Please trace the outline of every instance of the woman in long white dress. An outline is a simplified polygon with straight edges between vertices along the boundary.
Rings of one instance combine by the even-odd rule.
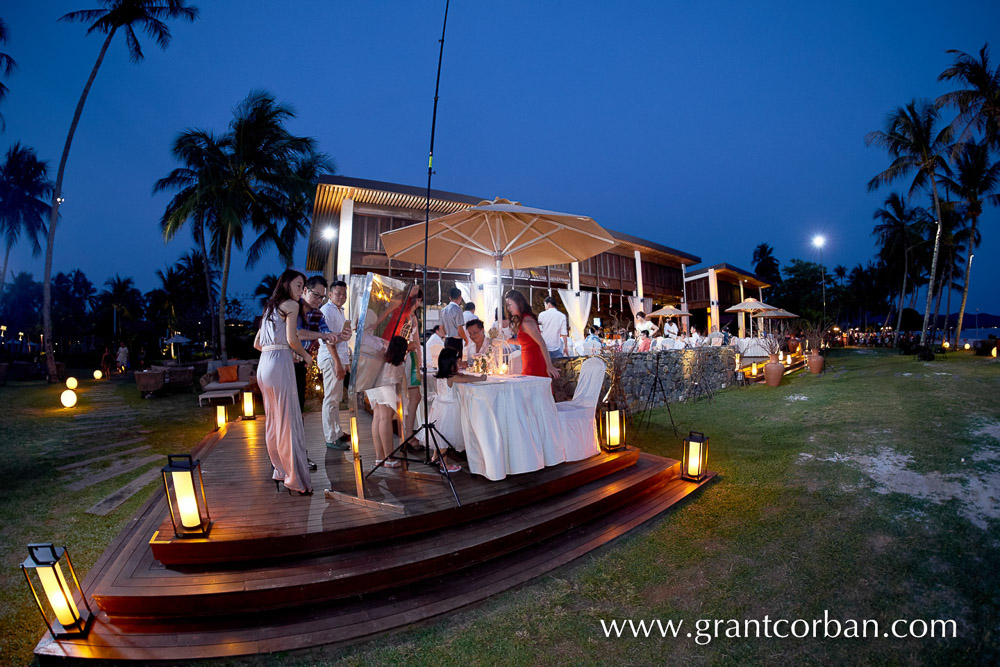
[[[265,305],[261,325],[254,342],[255,348],[262,352],[257,371],[257,381],[263,397],[266,417],[265,437],[269,458],[274,468],[273,479],[282,481],[287,489],[303,495],[312,495],[301,411],[299,407],[292,355],[293,351],[305,360],[307,368],[312,364],[312,358],[301,345],[297,333],[297,322],[299,310],[299,300],[304,288],[305,276],[297,271],[288,269],[279,277],[275,290]]]

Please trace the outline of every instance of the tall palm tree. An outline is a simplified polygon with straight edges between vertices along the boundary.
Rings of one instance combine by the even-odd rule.
[[[0,236],[5,244],[5,252],[2,272],[0,276],[0,299],[2,297],[8,266],[10,251],[24,233],[32,245],[32,252],[35,256],[40,252],[39,235],[45,233],[45,218],[49,211],[49,206],[44,200],[52,191],[53,185],[48,176],[48,163],[38,159],[33,149],[17,142],[8,150],[0,167]]]
[[[945,155],[949,147],[952,134],[951,126],[946,126],[939,132],[935,129],[939,118],[938,108],[927,102],[913,100],[904,107],[899,107],[887,117],[885,131],[872,131],[864,138],[867,146],[873,145],[885,149],[893,160],[891,166],[870,180],[867,187],[870,192],[915,172],[908,194],[910,197],[917,190],[930,184],[937,223],[920,344],[925,345],[935,285],[933,280],[936,275],[942,228],[940,203],[937,188],[938,174],[949,174],[950,170]]]
[[[902,320],[903,300],[907,292],[910,263],[910,251],[917,241],[916,223],[919,209],[910,208],[903,197],[894,192],[887,197],[883,208],[877,209],[873,214],[873,219],[880,222],[874,227],[873,235],[877,237],[880,245],[882,258],[890,266],[897,265],[901,267],[902,279],[898,302],[896,331],[898,335]],[[898,262],[902,253],[902,263]]]
[[[136,64],[145,59],[135,31],[138,27],[152,38],[164,51],[171,41],[171,33],[164,20],[182,18],[192,21],[198,16],[198,8],[186,5],[187,0],[99,0],[105,7],[68,13],[58,20],[62,21],[91,23],[86,34],[101,33],[106,35],[97,59],[77,104],[61,156],[52,196],[43,279],[43,325],[46,357],[50,381],[57,379],[57,372],[51,339],[51,277],[53,250],[56,225],[59,215],[59,209],[64,174],[69,152],[88,94],[113,38],[120,29],[124,33],[131,60]]]
[[[846,279],[847,274],[847,270],[845,266],[841,265],[838,265],[833,268],[833,275],[840,281],[841,287],[843,287]]]
[[[219,307],[220,353],[227,360],[225,328],[227,286],[233,248],[242,250],[247,227],[265,239],[261,244],[275,243],[281,251],[285,242],[280,224],[287,221],[287,203],[303,186],[297,171],[307,158],[316,155],[315,139],[291,135],[284,123],[294,117],[294,111],[264,91],[252,91],[235,109],[228,131],[218,138],[205,131],[190,129],[191,140],[183,147],[192,154],[181,153],[181,157],[190,171],[181,173],[176,170],[155,185],[159,190],[181,187],[182,191],[173,199],[164,217],[169,224],[163,229],[166,237],[168,228],[175,228],[197,212],[203,214],[211,239],[210,246],[212,258],[221,265]],[[247,265],[251,267],[259,256],[248,257]]]
[[[101,293],[98,298],[103,301],[104,305],[113,309],[115,318],[115,323],[113,335],[118,335],[121,320],[136,320],[142,316],[143,297],[135,286],[133,278],[129,277],[122,278],[118,273],[115,276],[106,280],[105,284],[108,288]]]
[[[13,72],[16,67],[16,63],[10,55],[0,52],[0,71],[4,76],[8,76]],[[2,18],[0,18],[0,44],[6,42],[9,36],[9,32],[6,24]],[[0,80],[0,102],[3,102],[9,92],[7,86]],[[0,114],[0,131],[5,130],[5,122],[2,114]],[[0,285],[0,294],[2,294],[2,285]]]
[[[768,243],[762,243],[754,248],[752,260],[755,274],[773,284],[777,284],[781,282],[780,269],[778,260],[773,256],[773,249]]]
[[[278,283],[278,276],[274,274],[266,274],[255,288],[254,296],[258,298],[259,303],[263,307],[272,295]]]
[[[962,127],[957,139],[963,141],[967,140],[972,130],[978,130],[987,143],[993,147],[1000,147],[1000,66],[990,69],[988,43],[980,49],[978,58],[959,50],[948,50],[947,54],[955,54],[955,62],[938,76],[938,81],[955,80],[968,87],[941,95],[935,103],[939,106],[952,106],[958,108],[959,114],[953,123],[954,127]]]
[[[989,144],[985,141],[964,144],[955,159],[955,178],[947,176],[941,178],[941,183],[945,189],[960,198],[965,207],[965,212],[970,224],[966,244],[968,249],[962,297],[956,332],[956,341],[960,338],[971,278],[973,251],[979,245],[978,220],[982,213],[984,203],[989,203],[995,206],[1000,205],[1000,194],[996,193],[1000,185],[1000,161],[991,163]]]

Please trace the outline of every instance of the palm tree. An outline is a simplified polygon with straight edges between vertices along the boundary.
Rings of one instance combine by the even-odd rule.
[[[16,67],[16,63],[12,57],[5,53],[0,53],[0,71],[5,76],[9,76]],[[6,42],[9,34],[6,23],[0,17],[0,44]],[[0,103],[4,100],[9,92],[7,86],[0,80]],[[2,114],[0,114],[0,131],[5,130],[5,122]],[[2,294],[2,284],[0,284],[0,294]]]
[[[867,146],[875,145],[885,149],[893,159],[891,166],[870,180],[867,186],[869,193],[915,171],[914,177],[908,192],[908,196],[930,183],[937,225],[920,343],[925,344],[935,286],[934,279],[936,274],[942,229],[940,203],[937,190],[938,173],[949,174],[950,170],[945,156],[952,134],[951,127],[947,126],[938,133],[935,127],[940,115],[938,109],[925,101],[918,102],[914,100],[905,106],[898,108],[888,116],[885,131],[872,131],[864,138]]]
[[[48,177],[48,163],[38,159],[32,148],[16,143],[6,153],[4,161],[0,166],[0,235],[5,243],[5,253],[0,281],[0,299],[2,297],[8,266],[10,252],[23,232],[31,242],[33,255],[40,253],[39,234],[45,234],[45,217],[50,208],[44,200],[51,192],[53,186]]]
[[[977,224],[983,210],[984,202],[1000,206],[1000,195],[996,192],[1000,184],[1000,162],[991,163],[989,144],[985,141],[964,144],[955,161],[955,178],[946,176],[940,179],[942,186],[962,200],[970,225],[966,244],[968,249],[962,298],[956,332],[956,342],[961,335],[970,282],[973,251],[979,244]]]
[[[117,336],[119,327],[118,322],[125,320],[135,320],[142,316],[143,299],[139,290],[135,288],[134,281],[131,277],[122,278],[118,273],[112,278],[106,279],[105,284],[109,289],[104,290],[98,297],[106,307],[112,308],[114,312],[115,323],[113,335]]]
[[[273,274],[266,274],[261,280],[255,289],[254,296],[258,298],[259,303],[263,307],[272,295],[277,285],[278,279],[277,275]]]
[[[774,285],[781,283],[780,269],[778,260],[773,255],[773,248],[766,243],[762,243],[754,248],[752,260],[755,274]]]
[[[163,218],[169,223],[164,229],[165,237],[168,229],[176,229],[185,220],[198,213],[202,215],[211,236],[210,246],[213,259],[221,265],[219,304],[220,351],[223,359],[227,359],[225,330],[226,296],[233,247],[242,250],[247,226],[258,234],[258,252],[248,257],[247,266],[252,266],[260,255],[259,249],[273,242],[284,255],[289,237],[294,240],[295,232],[285,232],[278,225],[284,221],[288,227],[288,203],[302,191],[303,186],[299,171],[303,163],[316,154],[315,141],[311,138],[293,136],[285,127],[285,122],[294,117],[294,111],[264,91],[252,91],[236,108],[227,133],[218,138],[202,130],[189,130],[179,137],[187,153],[179,153],[187,167],[173,172],[153,186],[161,190],[178,187],[184,188],[171,202]]]
[[[847,274],[847,270],[845,266],[841,265],[836,265],[833,270],[833,274],[840,282],[841,287],[843,287],[846,279]]]
[[[917,241],[916,230],[919,209],[910,208],[903,197],[894,192],[887,197],[883,208],[877,209],[873,215],[873,219],[879,221],[872,233],[878,238],[883,259],[889,267],[898,263],[900,253],[902,253],[902,285],[900,289],[897,310],[897,319],[896,332],[898,336],[902,318],[903,300],[906,294],[910,263],[910,251]]]
[[[965,89],[950,92],[940,96],[935,103],[939,106],[952,106],[958,109],[959,113],[952,126],[964,126],[958,136],[959,140],[965,141],[973,129],[980,131],[987,144],[993,147],[1000,147],[1000,66],[990,71],[988,43],[980,50],[978,59],[971,55],[959,50],[948,50],[947,54],[955,54],[955,62],[938,76],[938,81],[956,80],[966,85]]]
[[[100,0],[104,8],[72,12],[60,17],[60,21],[92,23],[86,33],[102,33],[107,35],[76,107],[62,152],[52,196],[43,279],[43,324],[46,358],[50,381],[54,381],[57,376],[51,333],[51,272],[55,231],[58,218],[64,173],[69,152],[88,94],[114,35],[120,30],[125,33],[131,61],[139,64],[144,58],[135,29],[140,28],[165,50],[171,40],[171,33],[164,20],[182,18],[192,21],[198,16],[198,8],[185,5],[188,0]]]

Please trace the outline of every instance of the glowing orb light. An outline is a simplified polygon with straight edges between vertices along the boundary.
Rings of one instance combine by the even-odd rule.
[[[62,405],[67,408],[70,408],[76,405],[77,401],[77,396],[75,392],[71,389],[67,389],[61,393],[60,400]]]
[[[77,389],[78,385],[78,380],[74,377],[68,377],[66,381],[66,385],[68,389],[73,390]]]

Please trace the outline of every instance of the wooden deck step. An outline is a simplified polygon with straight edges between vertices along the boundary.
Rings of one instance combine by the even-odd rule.
[[[457,525],[413,538],[295,562],[239,568],[165,568],[148,556],[131,572],[122,572],[116,580],[92,592],[101,610],[113,616],[123,615],[151,618],[158,622],[164,618],[231,614],[234,609],[250,612],[313,604],[412,583],[433,576],[438,576],[501,556],[601,516],[653,487],[663,486],[679,475],[679,464],[666,460],[645,459],[640,463],[555,497],[524,507],[516,507],[479,523]]]

